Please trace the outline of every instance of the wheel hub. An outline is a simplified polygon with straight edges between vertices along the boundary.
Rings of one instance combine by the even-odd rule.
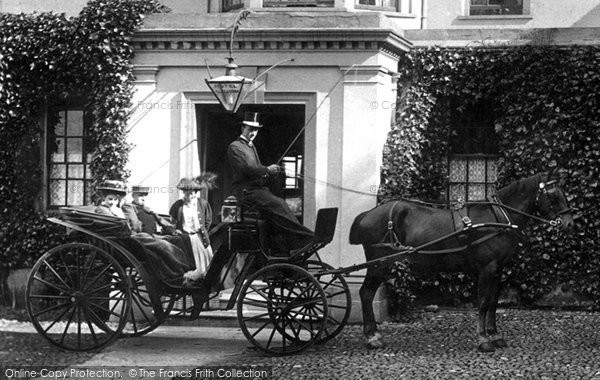
[[[70,302],[75,303],[79,303],[83,300],[84,296],[84,293],[80,291],[76,291],[69,297]]]

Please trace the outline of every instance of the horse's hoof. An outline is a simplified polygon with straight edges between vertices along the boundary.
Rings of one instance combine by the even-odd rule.
[[[497,339],[491,341],[491,342],[495,348],[504,348],[508,347],[507,343],[506,342],[503,338],[499,338]]]
[[[369,338],[368,338],[366,346],[370,349],[374,349],[383,348],[384,346],[383,341],[382,343],[380,334],[376,333],[376,334]]]
[[[490,342],[486,342],[483,342],[478,345],[478,351],[481,352],[494,352],[495,350],[495,346]]]

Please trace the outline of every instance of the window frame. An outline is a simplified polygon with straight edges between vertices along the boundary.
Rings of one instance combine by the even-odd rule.
[[[499,19],[508,18],[531,18],[531,0],[523,0],[522,8],[522,12],[517,14],[489,14],[475,15],[471,15],[472,3],[471,5],[472,0],[466,0],[466,4],[465,6],[466,12],[465,16],[459,18],[476,19],[487,19],[491,18],[494,19],[501,18]]]
[[[49,212],[55,211],[62,207],[77,206],[84,206],[93,204],[91,197],[91,191],[92,179],[90,167],[91,162],[91,151],[89,151],[89,140],[90,114],[88,110],[81,106],[75,105],[61,105],[46,108],[44,122],[45,130],[43,147],[44,151],[43,169],[44,171],[44,208]],[[65,182],[64,204],[53,204],[51,186],[53,180],[60,180]],[[67,149],[67,143],[69,139],[79,139],[81,143],[81,159],[78,161],[69,161]],[[68,127],[69,119],[69,112],[82,112],[81,120],[82,124],[81,130],[81,134],[70,135]],[[77,188],[77,191],[83,191],[82,204],[69,204],[69,191],[74,185],[69,182],[80,181],[84,184],[82,189]],[[50,124],[49,119],[52,114],[61,115],[64,119],[62,122],[64,130],[60,135],[54,131],[50,132],[50,128],[56,128],[57,124]],[[56,152],[51,151],[50,145],[57,143],[58,139],[63,139],[62,153],[63,157],[63,161],[53,161],[53,156]],[[69,169],[71,165],[81,165],[82,169],[82,173],[81,177],[73,176]],[[53,176],[53,165],[64,165],[64,176]],[[52,137],[55,141],[49,141]]]
[[[363,4],[358,3],[361,0],[354,0],[354,8],[361,10],[370,10],[383,11],[394,12],[404,14],[413,14],[413,0],[407,0],[407,9],[403,9],[403,0],[395,0],[395,5],[390,7],[390,6]],[[384,1],[382,0],[375,0],[378,1]]]
[[[496,194],[496,185],[498,172],[497,169],[500,156],[499,154],[494,154],[475,153],[471,154],[449,154],[447,158],[448,177],[447,200],[449,202],[458,200],[451,197],[452,192],[451,189],[453,185],[464,185],[464,196],[461,200],[466,202],[471,201],[479,201],[483,199],[469,199],[469,187],[476,185],[484,185],[484,199],[486,199],[490,196]],[[484,182],[479,181],[475,182],[470,180],[469,175],[469,162],[483,159],[485,163],[484,176]],[[464,159],[466,162],[465,166],[464,181],[452,181],[450,175],[451,161],[454,159]],[[495,175],[496,177],[493,181],[489,181],[489,161],[495,161],[496,171]]]
[[[283,9],[296,8],[335,8],[335,0],[287,0],[262,0],[262,8],[267,9],[275,9],[279,8]]]
[[[245,6],[244,1],[245,0],[221,0],[220,2],[221,8],[221,12],[228,12],[234,10],[243,8]]]

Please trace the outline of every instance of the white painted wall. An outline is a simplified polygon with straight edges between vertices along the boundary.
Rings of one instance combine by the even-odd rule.
[[[527,17],[496,16],[486,17],[481,16],[473,17],[467,17],[469,0],[428,0],[428,8],[427,29],[477,28],[556,28],[583,27],[600,27],[600,0],[530,0],[531,16]]]

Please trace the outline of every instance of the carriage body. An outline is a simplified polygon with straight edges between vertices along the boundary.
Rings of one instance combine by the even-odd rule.
[[[332,268],[320,260],[317,251],[330,242],[335,228],[337,209],[319,209],[315,238],[312,243],[286,257],[271,256],[262,243],[260,220],[243,220],[220,226],[226,239],[210,264],[204,280],[190,286],[166,280],[157,275],[156,264],[148,260],[140,243],[131,238],[125,221],[76,209],[64,209],[59,218],[47,218],[51,222],[66,227],[68,242],[46,252],[34,265],[27,286],[27,309],[35,328],[50,342],[64,349],[83,351],[104,347],[119,337],[140,336],[149,333],[169,318],[196,318],[214,296],[224,289],[231,288],[231,297],[223,307],[226,311],[237,306],[238,321],[249,342],[269,354],[282,355],[299,352],[313,344],[331,339],[341,331],[349,316],[351,301],[348,287],[341,275],[318,274]],[[331,315],[327,309],[333,304]]]

